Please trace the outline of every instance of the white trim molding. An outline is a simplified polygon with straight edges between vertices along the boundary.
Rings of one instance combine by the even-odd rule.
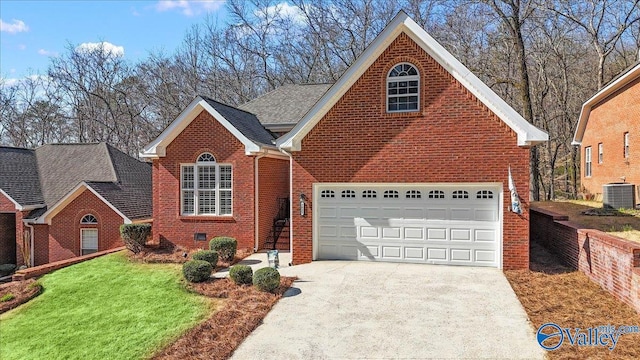
[[[517,145],[522,146],[531,146],[548,141],[548,134],[530,123],[526,120],[452,55],[404,12],[400,11],[395,17],[345,72],[341,78],[333,85],[291,131],[277,140],[276,144],[279,148],[291,151],[300,151],[302,140],[376,60],[401,33],[405,33],[478,99],[517,134]]]
[[[576,146],[581,145],[588,121],[592,108],[623,87],[640,76],[640,63],[638,63],[625,74],[599,91],[583,104],[578,121],[578,123],[573,138],[572,145]]]
[[[17,211],[28,211],[44,207],[47,205],[43,204],[25,205],[24,206],[20,204],[16,201],[3,190],[0,187],[0,194],[1,194],[5,197],[12,203],[13,203]]]
[[[125,224],[130,224],[132,221],[84,181],[78,184],[75,188],[68,193],[54,205],[32,223],[41,224],[46,224],[51,225],[52,218],[66,207],[70,203],[79,196],[86,190],[90,191],[117,214],[122,217]]]

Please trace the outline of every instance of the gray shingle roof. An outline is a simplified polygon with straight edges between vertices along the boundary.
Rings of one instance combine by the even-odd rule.
[[[38,175],[38,171],[35,152],[33,150],[9,147],[0,147],[0,188],[15,201],[24,206],[44,204],[44,200],[41,189]]]
[[[239,131],[250,140],[260,144],[265,144],[273,146],[272,142],[275,138],[273,134],[267,130],[263,126],[255,115],[249,112],[223,104],[205,96],[199,96],[203,99],[217,111]]]
[[[246,103],[238,108],[255,114],[261,123],[265,125],[290,124],[294,125],[303,118],[306,113],[310,110],[333,84],[292,84],[288,85],[284,85],[268,93]]]
[[[22,205],[45,204],[44,208],[34,210],[26,217],[33,219],[40,216],[59,201],[79,184],[84,181],[121,212],[130,219],[150,218],[152,214],[152,178],[150,165],[135,159],[104,143],[92,144],[54,144],[41,146],[35,150],[0,147],[0,187]]]

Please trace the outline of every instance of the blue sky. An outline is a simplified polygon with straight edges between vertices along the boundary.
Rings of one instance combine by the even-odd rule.
[[[162,49],[169,53],[173,52],[182,40],[186,30],[195,24],[202,23],[208,15],[221,22],[225,20],[226,9],[223,0],[195,0],[97,1],[1,0],[0,8],[0,76],[6,79],[13,79],[26,76],[34,72],[45,73],[50,57],[64,53],[69,43],[74,46],[91,46],[90,43],[109,42],[115,51],[124,52],[124,58],[131,61],[145,58],[150,51]]]

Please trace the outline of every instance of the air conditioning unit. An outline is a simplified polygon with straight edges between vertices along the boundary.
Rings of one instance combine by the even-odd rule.
[[[624,208],[630,209],[635,208],[635,187],[633,184],[625,183],[611,183],[603,185],[603,206],[605,207],[617,209]]]

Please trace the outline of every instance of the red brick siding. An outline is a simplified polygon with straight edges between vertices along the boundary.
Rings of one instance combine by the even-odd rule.
[[[125,222],[119,215],[90,191],[85,190],[51,219],[48,237],[48,263],[67,259],[81,255],[80,246],[80,230],[86,228],[98,228],[98,241],[99,251],[123,246],[119,231],[119,226]],[[80,224],[82,217],[88,214],[94,215],[98,221],[98,225],[84,225]],[[39,248],[39,235],[35,238]]]
[[[34,232],[34,266],[37,266],[49,263],[49,225],[45,224],[33,224]]]
[[[273,221],[279,210],[277,198],[285,198],[289,196],[289,160],[263,157],[258,160],[259,173],[258,190],[259,194],[258,198],[259,210],[259,236],[258,236],[260,248],[264,248],[264,244],[272,229],[273,225]],[[288,236],[283,235],[277,243],[279,249],[284,250],[289,248],[289,241]]]
[[[405,34],[401,34],[302,141],[302,151],[294,153],[293,194],[304,193],[309,199],[306,217],[293,216],[294,246],[294,264],[312,261],[312,183],[320,182],[501,182],[506,192],[508,188],[507,168],[510,164],[519,195],[528,198],[529,150],[517,146],[516,135]],[[386,77],[389,70],[402,60],[416,64],[421,76],[420,112],[386,114]],[[529,259],[528,202],[524,203],[524,214],[520,217],[508,211],[509,197],[505,194],[503,237],[503,265],[505,269],[527,268]],[[292,214],[299,214],[299,202],[294,200]]]
[[[616,237],[597,230],[583,228],[579,225],[566,220],[567,216],[562,216],[545,210],[532,208],[530,212],[531,216],[531,240],[537,242],[554,252],[567,265],[584,273],[593,281],[597,283],[617,298],[633,307],[640,313],[640,244]]]
[[[602,185],[613,182],[621,182],[620,177],[625,177],[627,182],[640,185],[640,120],[638,116],[640,112],[640,77],[613,94],[591,110],[581,147],[581,161],[582,165],[581,184],[588,194],[602,194]],[[585,177],[585,148],[590,146],[592,150],[592,174],[590,178]],[[630,156],[628,162],[624,157],[624,132],[630,132]],[[603,143],[603,164],[598,163],[598,143]]]
[[[244,154],[244,145],[238,140],[207,112],[203,111],[191,123],[166,149],[166,156],[153,161],[153,242],[158,243],[170,243],[189,248],[208,248],[208,242],[194,242],[194,233],[206,233],[208,240],[216,236],[231,236],[237,239],[239,249],[254,248],[254,158]],[[224,217],[180,216],[180,163],[194,163],[199,155],[204,152],[210,152],[219,163],[231,164],[233,168],[233,217]]]

